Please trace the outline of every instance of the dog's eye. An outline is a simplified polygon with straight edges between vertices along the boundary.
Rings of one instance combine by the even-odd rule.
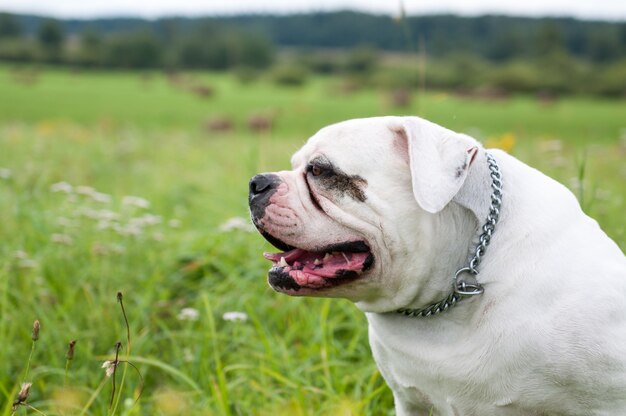
[[[306,171],[307,175],[311,175],[313,177],[331,177],[334,173],[333,165],[326,160],[318,157],[312,160],[308,164]]]
[[[326,176],[330,174],[332,170],[328,168],[316,163],[312,163],[308,165],[307,171],[314,177]]]
[[[313,176],[319,176],[323,173],[323,169],[319,166],[315,165],[313,165],[310,167],[310,171]]]

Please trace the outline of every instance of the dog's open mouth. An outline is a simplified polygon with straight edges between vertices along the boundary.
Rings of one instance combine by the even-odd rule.
[[[284,291],[297,291],[302,288],[319,289],[331,287],[346,283],[354,280],[373,265],[374,257],[366,243],[362,241],[356,241],[332,245],[317,251],[310,251],[291,247],[281,242],[277,244],[270,240],[273,244],[287,251],[279,253],[264,253],[264,257],[273,262],[273,266],[269,272],[269,283],[274,289]]]

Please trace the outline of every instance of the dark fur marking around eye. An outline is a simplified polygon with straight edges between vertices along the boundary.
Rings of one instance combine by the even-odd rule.
[[[367,199],[363,189],[367,185],[367,181],[363,178],[357,175],[351,176],[339,171],[335,170],[335,174],[331,176],[322,179],[323,186],[343,194],[345,194],[358,201],[363,202]]]
[[[357,175],[349,175],[337,168],[324,156],[319,156],[311,161],[309,166],[315,165],[321,167],[324,173],[314,178],[323,188],[333,192],[337,192],[342,195],[346,195],[358,201],[363,202],[367,199],[364,190],[367,185],[367,180]]]

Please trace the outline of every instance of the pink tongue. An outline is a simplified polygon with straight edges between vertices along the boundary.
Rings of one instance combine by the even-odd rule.
[[[340,270],[349,270],[357,272],[361,271],[369,253],[345,253],[344,255],[340,254],[337,254],[326,260],[320,265],[322,267],[317,266],[313,263],[309,263],[305,264],[303,271],[310,274],[326,278],[330,278],[337,277],[337,272]]]
[[[282,267],[282,271],[290,275],[301,287],[324,287],[328,285],[328,280],[335,278],[346,276],[346,272],[354,272],[358,274],[362,271],[365,263],[371,253],[341,253],[343,252],[326,253],[312,252],[300,249],[294,249],[283,253],[264,253],[264,257],[273,262],[275,266]],[[286,266],[279,265],[286,262]],[[280,260],[284,257],[284,262]]]
[[[264,257],[276,263],[280,262],[283,257],[288,264],[284,270],[299,275],[305,274],[311,277],[315,277],[332,278],[337,276],[337,271],[344,270],[359,272],[362,270],[369,253],[334,253],[330,255],[312,252],[300,249],[294,249],[283,253],[264,253]]]

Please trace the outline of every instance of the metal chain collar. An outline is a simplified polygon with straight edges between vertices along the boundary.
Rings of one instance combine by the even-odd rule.
[[[427,317],[432,315],[436,315],[454,306],[464,298],[482,294],[484,290],[483,286],[477,281],[476,276],[478,272],[477,268],[481,261],[489,244],[499,218],[502,201],[502,179],[501,172],[496,161],[491,154],[485,152],[492,182],[491,186],[492,190],[490,208],[485,223],[482,227],[482,233],[479,237],[479,241],[475,249],[474,254],[468,266],[458,269],[453,280],[453,291],[449,296],[442,300],[426,307],[413,309],[409,308],[398,309],[396,312],[407,316],[420,317]]]

